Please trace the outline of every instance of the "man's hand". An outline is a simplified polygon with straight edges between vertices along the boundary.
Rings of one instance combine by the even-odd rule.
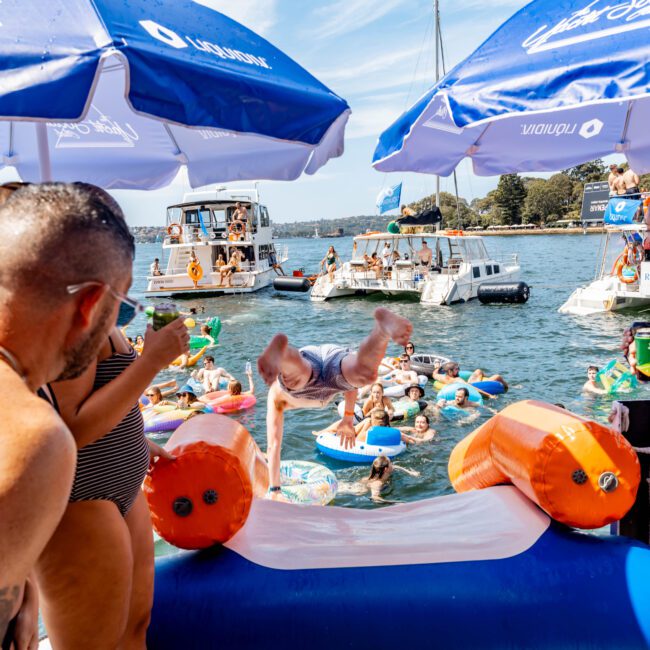
[[[344,417],[340,422],[337,428],[337,432],[340,438],[340,445],[346,449],[350,449],[354,447],[355,443],[356,435],[352,418]]]
[[[153,366],[159,370],[164,368],[181,355],[189,352],[189,333],[184,323],[184,319],[180,317],[156,332],[151,326],[148,326],[145,336],[145,342],[142,354],[142,358],[147,359]]]

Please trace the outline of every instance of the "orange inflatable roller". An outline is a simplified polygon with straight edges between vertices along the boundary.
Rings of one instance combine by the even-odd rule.
[[[554,519],[569,526],[591,529],[619,520],[633,506],[640,480],[640,467],[636,453],[628,442],[614,430],[571,413],[567,410],[537,401],[522,401],[507,407],[460,442],[452,452],[448,466],[450,480],[457,493],[507,483],[513,484]]]
[[[164,446],[177,459],[173,461],[158,461],[143,485],[151,511],[154,528],[163,539],[180,548],[197,549],[228,541],[244,524],[249,514],[253,496],[263,497],[268,489],[268,470],[261,451],[247,430],[238,423],[224,416],[207,414],[189,420],[180,426]]]

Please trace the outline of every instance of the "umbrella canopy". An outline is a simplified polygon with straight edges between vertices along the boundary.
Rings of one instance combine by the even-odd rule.
[[[46,179],[87,181],[109,188],[153,189],[170,183],[182,165],[186,165],[191,186],[246,179],[295,179],[304,172],[311,174],[343,151],[343,133],[349,114],[348,104],[263,38],[229,18],[190,0],[3,0],[0,33],[0,146],[4,165],[14,165],[24,180]]]
[[[445,76],[380,136],[372,164],[379,171],[413,171],[449,175],[464,157],[471,157],[477,175],[491,175],[524,171],[548,171],[568,167],[606,154],[623,153],[638,172],[650,171],[650,74],[648,38],[650,18],[646,2],[612,2],[608,0],[534,0],[500,27],[482,46]]]

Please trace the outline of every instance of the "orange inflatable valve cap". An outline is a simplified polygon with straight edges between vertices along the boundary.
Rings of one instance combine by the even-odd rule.
[[[167,542],[184,549],[199,549],[226,542],[244,525],[249,513],[253,497],[264,497],[268,488],[268,470],[261,451],[247,430],[241,425],[225,416],[206,414],[188,420],[179,427],[164,447],[177,458],[173,461],[159,460],[145,480],[144,489],[149,505],[155,530]]]
[[[523,401],[508,406],[461,441],[453,450],[448,465],[449,478],[458,493],[505,483],[513,484],[554,519],[569,526],[588,529],[597,528],[622,518],[633,505],[640,482],[640,465],[635,451],[623,437],[612,429],[558,407],[535,401]]]

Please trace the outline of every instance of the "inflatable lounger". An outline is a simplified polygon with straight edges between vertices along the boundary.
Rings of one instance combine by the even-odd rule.
[[[526,401],[510,405],[459,443],[450,457],[449,474],[458,494],[371,510],[292,505],[263,499],[269,483],[264,457],[248,432],[238,423],[220,415],[205,415],[182,424],[165,446],[178,457],[172,462],[158,462],[144,483],[156,532],[179,547],[206,550],[157,559],[155,597],[148,649],[225,648],[279,650],[292,646],[326,650],[335,647],[364,650],[377,644],[377,634],[383,646],[459,648],[594,649],[650,648],[650,547],[633,540],[577,533],[550,518],[585,528],[597,528],[622,517],[633,504],[641,476],[635,451],[619,434],[595,422],[542,402]]]
[[[525,648],[529,650],[568,648],[613,649],[650,648],[650,547],[627,539],[587,535],[559,526],[513,486],[501,486],[368,511],[334,507],[316,508],[255,499],[247,522],[225,546],[157,559],[155,599],[147,646],[150,650],[223,648],[284,650],[288,647],[307,647],[311,650],[368,649],[379,635],[382,647],[477,649]]]

